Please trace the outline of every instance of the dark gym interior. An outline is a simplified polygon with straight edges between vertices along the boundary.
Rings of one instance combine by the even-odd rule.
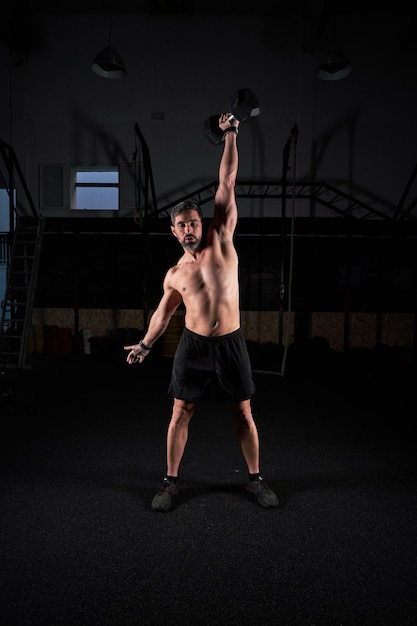
[[[410,6],[406,3],[371,8],[366,2],[258,2],[256,7],[200,0],[117,2],[92,0],[65,2],[53,6],[42,0],[31,8],[19,1],[4,6],[0,23],[0,277],[2,308],[0,343],[1,496],[1,626],[413,626],[417,623],[416,362],[416,236],[417,48]],[[168,513],[154,512],[149,505],[164,476],[166,432],[172,408],[168,388],[177,333],[160,339],[142,365],[127,365],[124,344],[139,340],[160,296],[164,271],[178,259],[179,245],[170,233],[169,210],[179,199],[192,198],[202,203],[205,225],[210,218],[221,149],[204,131],[204,121],[225,107],[240,88],[252,88],[260,100],[239,130],[238,221],[235,242],[239,253],[242,321],[256,385],[252,406],[260,437],[261,473],[279,497],[280,508],[265,510],[245,492],[246,468],[227,406],[205,401],[196,410],[179,476],[180,496]],[[73,204],[72,169],[96,168],[125,171],[117,211],[80,209]],[[109,72],[99,66],[100,50],[112,60]],[[134,190],[126,183],[134,171]]]

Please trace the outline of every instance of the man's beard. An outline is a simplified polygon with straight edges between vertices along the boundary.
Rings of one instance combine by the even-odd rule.
[[[201,239],[194,238],[187,241],[185,239],[182,243],[183,248],[187,250],[194,251],[199,248],[199,247],[201,243]]]

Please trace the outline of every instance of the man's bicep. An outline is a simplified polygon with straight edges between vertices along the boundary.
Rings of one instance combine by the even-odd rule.
[[[173,288],[170,283],[168,276],[166,276],[163,285],[163,294],[159,303],[158,308],[159,312],[164,316],[171,316],[175,312],[182,300],[181,296],[178,291]]]

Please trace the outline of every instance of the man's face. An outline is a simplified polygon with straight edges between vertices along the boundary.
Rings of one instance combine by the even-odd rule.
[[[195,210],[187,210],[175,216],[175,222],[173,226],[171,224],[171,231],[178,240],[182,247],[187,250],[194,251],[198,249],[202,240],[202,222],[197,211]]]

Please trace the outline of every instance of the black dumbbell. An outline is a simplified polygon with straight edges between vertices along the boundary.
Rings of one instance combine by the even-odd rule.
[[[240,123],[249,121],[260,114],[260,110],[258,98],[252,90],[248,89],[238,89],[235,93],[231,101],[230,109],[231,113],[229,120],[231,122],[236,118]],[[216,115],[213,115],[206,119],[204,126],[206,135],[211,142],[215,144],[220,144],[223,140],[223,132],[219,127],[219,120],[220,114]]]

